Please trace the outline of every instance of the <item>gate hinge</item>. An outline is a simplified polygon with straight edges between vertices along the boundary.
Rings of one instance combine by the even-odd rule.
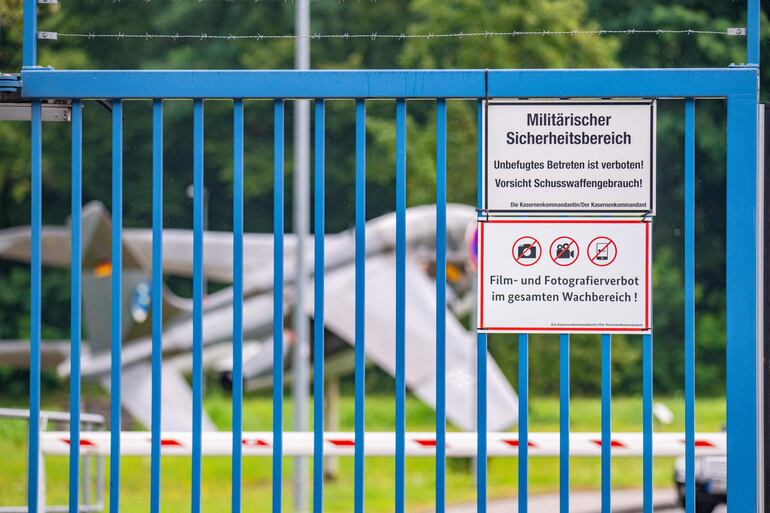
[[[20,93],[22,84],[20,75],[8,74],[0,73],[0,101],[4,100],[6,96],[16,96]]]
[[[27,100],[21,98],[22,81],[20,75],[0,73],[0,121],[29,121],[31,117],[31,103]],[[67,122],[71,120],[71,102],[64,100],[41,100],[41,121],[54,121]]]

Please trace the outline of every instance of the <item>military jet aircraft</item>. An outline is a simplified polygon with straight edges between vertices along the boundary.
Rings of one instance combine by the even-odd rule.
[[[448,308],[446,322],[447,417],[457,428],[473,430],[475,415],[475,336],[456,318],[473,308],[475,273],[468,271],[469,251],[468,235],[474,227],[475,209],[464,205],[447,205]],[[406,306],[406,383],[411,393],[430,406],[435,407],[435,205],[407,209]],[[123,290],[122,405],[134,418],[149,426],[151,418],[151,229],[127,229],[123,230]],[[94,202],[84,206],[82,222],[83,264],[83,318],[88,344],[81,357],[81,374],[108,387],[111,367],[111,218],[102,204]],[[396,223],[395,213],[370,220],[366,226],[366,264],[365,349],[369,362],[395,375],[395,245]],[[244,235],[244,379],[247,389],[272,385],[273,269],[273,234],[248,233]],[[352,350],[355,344],[354,297],[355,240],[353,230],[325,236],[325,291],[326,367],[332,374],[353,372]],[[163,350],[162,430],[190,431],[192,396],[185,375],[193,340],[192,301],[176,295],[164,285],[162,346]],[[204,298],[203,313],[204,366],[227,384],[232,375],[232,338],[233,288],[228,286]],[[488,428],[497,432],[517,422],[517,396],[491,356],[487,355],[488,377]],[[204,235],[203,276],[208,281],[228,285],[233,283],[233,233],[207,231]],[[297,238],[287,233],[284,238],[285,252],[284,311],[291,316],[295,286],[305,286],[312,298],[313,244],[308,240],[306,255],[297,255]],[[193,271],[193,235],[191,230],[165,229],[163,236],[163,271],[166,276],[192,277]],[[70,228],[66,226],[44,226],[42,234],[42,264],[66,269],[70,268]],[[0,259],[30,261],[30,231],[27,226],[0,230]],[[69,375],[67,344],[60,343],[45,351],[63,378]],[[18,343],[0,347],[5,362],[28,359],[29,345]],[[311,274],[305,284],[294,283],[294,269],[298,258],[305,258]],[[288,329],[283,353],[290,352],[294,341]],[[314,313],[311,300],[303,312],[312,320]],[[204,417],[204,429],[214,429],[213,422]]]

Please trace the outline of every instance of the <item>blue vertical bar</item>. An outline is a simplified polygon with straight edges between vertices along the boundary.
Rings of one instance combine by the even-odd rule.
[[[23,9],[23,38],[22,61],[22,66],[27,67],[36,66],[37,42],[37,0],[24,0]]]
[[[685,290],[685,325],[684,329],[685,339],[685,453],[686,473],[685,480],[687,513],[695,513],[695,448],[694,444],[695,428],[695,314],[695,231],[695,107],[694,98],[685,101],[685,161],[684,198],[685,268],[684,272]]]
[[[476,470],[477,508],[477,513],[486,513],[487,507],[487,386],[487,334],[478,332],[477,337],[477,419],[477,466]]]
[[[653,513],[653,419],[652,412],[653,390],[653,369],[652,365],[653,359],[653,338],[652,334],[645,334],[643,337],[643,513]]]
[[[153,100],[152,205],[152,283],[151,287],[152,301],[152,373],[151,438],[151,494],[150,499],[151,513],[160,513],[161,438],[162,382],[162,342],[163,320],[162,306],[163,300],[163,272],[162,267],[163,241],[163,100]]]
[[[244,109],[243,100],[235,99],[233,103],[233,249],[233,363],[232,386],[232,460],[231,509],[233,513],[240,513],[242,508],[242,418],[243,396],[243,282],[243,195],[244,151]]]
[[[72,132],[71,149],[71,270],[70,352],[70,443],[69,466],[69,513],[78,513],[79,509],[80,438],[80,355],[81,333],[81,275],[82,267],[81,244],[82,178],[82,105],[80,99],[72,102],[71,128]]]
[[[561,334],[560,337],[560,513],[569,513],[570,473],[570,359],[570,338],[569,334]]]
[[[325,100],[316,100],[315,105],[314,194],[314,240],[315,244],[314,253],[314,369],[313,385],[314,389],[314,438],[313,483],[314,487],[313,502],[313,513],[323,513],[323,485],[324,477],[323,444],[324,422],[324,370],[325,354],[324,321],[325,317],[324,306],[325,232]]]
[[[39,482],[40,398],[41,342],[41,244],[42,218],[42,123],[40,102],[36,100],[31,103],[31,247],[30,270],[31,274],[30,299],[30,383],[29,405],[30,410],[28,444],[28,512],[33,513],[40,513],[38,500]]]
[[[477,209],[481,209],[483,206],[483,184],[484,162],[484,100],[480,99],[477,102]]]
[[[112,257],[111,340],[111,377],[110,422],[111,441],[110,454],[110,513],[119,513],[120,509],[121,413],[121,366],[122,332],[122,233],[123,211],[122,185],[123,175],[122,149],[123,139],[123,107],[122,100],[112,100]]]
[[[476,357],[477,371],[476,379],[477,391],[476,405],[477,411],[476,427],[477,431],[477,459],[476,474],[477,502],[477,513],[486,513],[487,505],[487,383],[487,334],[477,332],[477,353]],[[477,209],[482,209],[483,157],[483,147],[484,143],[483,130],[483,117],[484,101],[480,98],[477,102]]]
[[[519,353],[518,358],[519,374],[518,378],[519,384],[519,417],[518,428],[519,432],[518,437],[519,464],[518,469],[518,495],[519,513],[527,513],[528,509],[528,403],[529,396],[528,383],[528,334],[519,334],[518,340],[519,344]]]
[[[612,434],[611,429],[611,335],[605,333],[601,338],[601,452],[601,495],[602,499],[601,508],[602,513],[611,513],[611,438]]]
[[[726,290],[727,345],[726,358],[727,380],[727,489],[728,512],[755,512],[758,507],[758,437],[757,414],[759,376],[758,372],[757,323],[762,317],[758,312],[757,283],[758,243],[756,231],[757,197],[757,113],[758,93],[756,89],[750,92],[729,96],[727,108],[727,213],[726,248],[737,248],[726,252]]]
[[[274,286],[273,307],[274,311],[273,322],[273,435],[272,478],[272,513],[281,513],[282,509],[283,407],[283,315],[284,243],[283,239],[284,231],[284,101],[279,99],[274,101],[274,241]]]
[[[203,321],[202,316],[203,294],[203,228],[204,132],[204,107],[203,100],[197,98],[194,102],[193,121],[193,345],[192,386],[193,391],[191,500],[191,513],[201,513],[202,464],[202,381],[203,377],[202,366],[202,349]]]
[[[760,61],[760,0],[748,0],[747,13],[747,63],[759,66]]]
[[[446,99],[437,99],[436,188],[436,385],[436,487],[435,491],[436,513],[443,513],[445,509],[446,479]]]
[[[406,385],[405,378],[405,273],[406,249],[406,103],[404,99],[398,99],[396,105],[396,306],[396,418],[395,431],[396,435],[395,474],[395,513],[405,513],[405,433],[406,429],[405,412]]]
[[[355,410],[354,513],[364,513],[364,447],[365,425],[365,269],[366,177],[366,113],[365,100],[359,98],[356,102],[356,129],[355,146],[356,150],[355,193],[355,298],[356,302],[355,315]]]

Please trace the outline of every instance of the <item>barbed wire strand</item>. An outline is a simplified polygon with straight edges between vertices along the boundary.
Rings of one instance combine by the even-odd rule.
[[[396,39],[400,40],[413,39],[433,39],[491,37],[558,36],[592,36],[615,35],[650,35],[675,34],[698,35],[715,35],[734,36],[743,34],[731,33],[727,30],[671,29],[598,29],[596,30],[570,30],[512,31],[496,31],[412,34],[400,33],[348,33],[326,34],[317,33],[306,35],[285,34],[281,35],[259,33],[246,35],[226,34],[210,34],[206,33],[190,34],[125,33],[121,32],[115,33],[57,33],[58,38],[117,39],[142,39],[201,40],[284,40],[307,39],[315,40],[328,39]]]

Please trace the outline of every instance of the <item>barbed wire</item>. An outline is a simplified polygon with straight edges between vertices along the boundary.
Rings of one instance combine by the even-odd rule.
[[[369,39],[373,41],[380,39],[400,40],[415,39],[435,39],[492,37],[561,36],[650,35],[672,34],[703,35],[744,36],[746,31],[742,29],[710,30],[686,29],[597,29],[595,30],[551,30],[529,31],[497,31],[411,34],[403,33],[347,33],[325,34],[317,33],[306,35],[285,34],[281,35],[260,33],[247,35],[229,34],[210,34],[206,33],[192,34],[125,33],[121,32],[113,33],[56,33],[57,38],[118,39],[170,39],[175,41],[180,40],[285,40],[308,39],[312,40],[333,39]]]

